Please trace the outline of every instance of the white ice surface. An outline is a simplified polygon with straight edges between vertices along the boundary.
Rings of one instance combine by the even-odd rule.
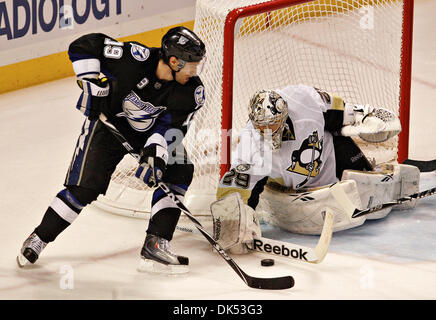
[[[23,241],[40,221],[50,201],[61,188],[84,117],[73,107],[80,92],[73,77],[1,95],[0,100],[0,230],[0,299],[145,299],[149,300],[174,299],[214,300],[245,299],[279,300],[290,299],[436,299],[436,196],[423,199],[414,210],[394,211],[384,220],[366,222],[363,226],[334,234],[329,252],[322,264],[314,265],[278,258],[274,267],[260,267],[260,259],[267,257],[259,253],[234,257],[242,269],[251,275],[265,277],[291,274],[297,283],[293,289],[278,291],[259,290],[248,288],[219,256],[211,251],[207,243],[189,235],[177,232],[172,243],[173,251],[190,257],[190,273],[183,276],[159,276],[136,272],[147,222],[105,213],[93,207],[87,207],[70,227],[45,249],[37,264],[26,270],[17,268],[15,258]],[[411,109],[410,158],[425,160],[436,159],[435,121],[436,117],[436,25],[434,18],[436,2],[428,0],[416,0],[415,7]],[[309,246],[316,244],[317,237],[294,235],[264,224],[264,236],[299,243]],[[422,174],[420,190],[436,186],[436,173]],[[74,289],[62,289],[66,268],[72,271]]]

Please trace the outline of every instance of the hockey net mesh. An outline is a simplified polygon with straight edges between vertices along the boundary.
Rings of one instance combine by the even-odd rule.
[[[248,118],[248,102],[253,92],[259,89],[274,89],[290,84],[307,84],[338,95],[348,102],[371,105],[386,108],[399,115],[400,87],[403,1],[387,0],[317,0],[295,5],[290,2],[288,7],[239,19],[235,26],[232,123],[232,149],[236,146],[239,131],[245,124]],[[197,113],[184,141],[189,156],[195,167],[194,179],[185,198],[185,205],[195,214],[209,214],[209,205],[214,198],[219,178],[219,164],[229,159],[221,159],[221,121],[222,115],[224,30],[226,18],[231,10],[263,3],[267,5],[277,1],[231,0],[197,0],[194,30],[206,44],[207,62],[201,77],[206,89],[206,104]],[[133,158],[127,155],[117,168],[106,196],[99,198],[99,205],[122,214],[142,217],[150,211],[151,190],[133,176],[137,165]],[[377,163],[396,161],[398,137],[381,144],[368,144],[359,139],[355,139],[366,155]]]

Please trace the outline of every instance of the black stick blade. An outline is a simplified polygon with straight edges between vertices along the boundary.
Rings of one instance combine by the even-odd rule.
[[[361,216],[366,215],[374,211],[375,210],[364,209],[366,210],[361,210],[355,209],[353,215],[352,213],[352,218],[357,218]]]
[[[288,289],[293,287],[295,283],[294,278],[291,276],[286,276],[275,278],[259,278],[251,277],[247,275],[245,275],[246,277],[246,281],[248,286],[252,288],[262,289],[277,290]]]
[[[428,172],[435,171],[436,169],[436,160],[423,161],[417,160],[407,159],[403,161],[403,164],[406,164],[416,166],[420,171],[421,172]]]

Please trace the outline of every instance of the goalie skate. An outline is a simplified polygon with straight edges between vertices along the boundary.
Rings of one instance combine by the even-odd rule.
[[[169,241],[163,238],[151,234],[147,235],[141,251],[141,260],[137,271],[144,272],[172,274],[180,274],[187,273],[189,270],[188,265],[190,260],[186,257],[176,255],[169,251]]]
[[[23,267],[29,263],[34,264],[38,258],[40,254],[47,244],[40,239],[36,233],[32,233],[24,242],[19,255],[17,257],[17,262],[20,267]]]

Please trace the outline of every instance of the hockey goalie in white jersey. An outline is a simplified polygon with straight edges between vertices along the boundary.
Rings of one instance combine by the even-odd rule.
[[[365,220],[386,217],[391,207],[367,216],[352,218],[345,211],[342,204],[332,196],[329,187],[336,182],[340,183],[351,202],[359,208],[371,207],[418,191],[419,170],[413,166],[389,164],[374,168],[350,136],[356,135],[368,142],[382,142],[398,134],[401,129],[399,119],[388,110],[367,105],[358,105],[344,102],[342,98],[306,85],[291,85],[284,88],[275,90],[262,90],[255,93],[249,102],[249,120],[241,132],[236,153],[232,155],[231,169],[221,179],[217,193],[217,201],[210,206],[214,221],[228,221],[230,216],[237,220],[230,229],[220,225],[219,231],[215,223],[215,237],[233,253],[244,253],[248,244],[256,237],[260,237],[259,215],[262,211],[264,220],[288,231],[305,234],[320,234],[323,228],[325,208],[330,208],[334,213],[334,231],[345,230],[362,224]]]

